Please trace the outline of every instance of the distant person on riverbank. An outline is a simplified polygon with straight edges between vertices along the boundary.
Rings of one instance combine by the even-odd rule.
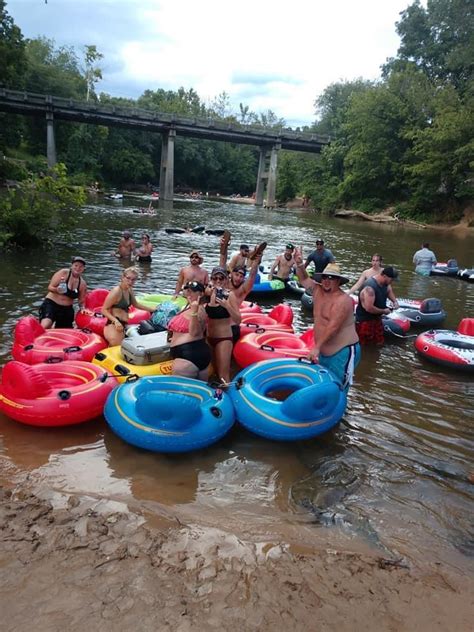
[[[382,268],[382,256],[378,254],[372,255],[371,264],[372,264],[370,268],[363,271],[360,276],[357,282],[349,289],[349,293],[353,293],[361,289],[367,280],[372,277],[381,272]]]
[[[135,243],[133,239],[130,231],[126,230],[122,232],[122,237],[120,241],[114,254],[117,258],[129,259],[133,256],[135,249]]]
[[[391,309],[387,307],[387,297],[392,301],[394,310],[399,307],[398,303],[391,287],[390,287],[394,280],[398,278],[398,271],[390,265],[382,269],[381,272],[369,278],[366,282],[359,295],[359,302],[356,309],[356,328],[361,344],[374,344],[381,347],[384,343],[384,331],[382,317],[390,313]]]
[[[309,354],[309,358],[313,361],[320,364],[334,373],[346,393],[351,385],[354,371],[360,360],[360,345],[354,322],[353,303],[351,297],[342,290],[341,286],[350,280],[341,273],[339,266],[335,263],[329,263],[315,280],[308,277],[303,259],[302,250],[297,248],[294,254],[296,269],[299,281],[305,288],[313,291],[314,344]]]
[[[311,252],[308,256],[304,264],[305,270],[311,262],[314,264],[316,274],[317,273],[321,273],[329,263],[335,263],[335,258],[331,251],[324,247],[324,239],[316,239],[316,249]]]
[[[153,246],[150,240],[150,237],[148,233],[144,233],[141,242],[142,242],[140,247],[136,249],[135,253],[137,261],[141,263],[148,263],[152,261],[152,256]]]
[[[277,256],[270,270],[268,277],[269,280],[276,279],[286,282],[290,280],[290,277],[296,264],[293,254],[294,252],[294,248],[293,244],[289,243],[285,246],[285,251],[281,254]]]
[[[190,265],[182,267],[179,273],[174,295],[176,297],[181,291],[184,285],[192,281],[197,281],[205,287],[209,284],[209,276],[207,270],[201,267],[204,259],[197,250],[193,250],[190,254]]]
[[[40,323],[45,329],[49,329],[54,325],[59,328],[73,328],[74,316],[73,302],[77,298],[80,309],[84,309],[84,302],[87,289],[87,284],[82,275],[85,269],[86,263],[82,257],[77,256],[72,259],[71,267],[61,269],[54,274],[50,280],[48,287],[48,292],[44,300],[39,309],[39,317]]]
[[[415,272],[423,276],[429,276],[433,267],[437,264],[437,260],[435,255],[433,251],[429,249],[429,242],[424,242],[420,250],[416,251],[413,257],[413,262],[415,265]]]

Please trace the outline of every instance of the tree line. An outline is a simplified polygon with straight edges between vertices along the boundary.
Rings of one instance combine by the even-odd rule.
[[[296,196],[308,196],[312,207],[327,212],[350,207],[370,212],[393,205],[401,215],[432,221],[457,218],[472,198],[474,162],[474,21],[472,0],[428,0],[426,8],[416,0],[401,15],[395,27],[401,41],[396,57],[385,62],[378,81],[359,79],[330,84],[315,101],[315,123],[302,130],[330,135],[332,141],[319,156],[280,151],[276,196],[281,203]],[[193,89],[147,90],[137,99],[127,99],[96,92],[102,56],[94,45],[86,45],[81,52],[69,47],[56,47],[55,42],[46,38],[26,39],[8,13],[5,0],[0,0],[0,86],[107,104],[137,107],[191,117],[208,117],[237,124],[257,124],[268,128],[287,126],[274,112],[256,113],[241,103],[238,112],[233,112],[228,95],[222,93],[211,103],[205,103]],[[161,134],[57,121],[56,126],[57,159],[66,166],[70,182],[87,186],[96,181],[117,187],[158,183],[161,146]],[[212,141],[176,137],[175,182],[177,187],[225,193],[251,194],[255,187],[258,159],[258,148]],[[0,162],[0,179],[23,180],[46,170],[45,120],[0,113],[0,153],[7,157]]]

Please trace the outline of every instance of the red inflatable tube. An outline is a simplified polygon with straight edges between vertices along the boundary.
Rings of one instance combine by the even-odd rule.
[[[243,301],[241,305],[240,306],[240,312],[243,313],[262,313],[262,309],[261,306],[256,303],[248,301]]]
[[[79,328],[86,328],[103,337],[103,331],[106,324],[107,320],[102,314],[101,310],[104,302],[109,292],[108,289],[98,288],[87,293],[84,306],[86,311],[78,311],[75,317],[75,322]],[[128,312],[128,324],[133,325],[138,324],[142,321],[150,318],[150,312],[146,310],[138,309],[132,306]]]
[[[243,313],[240,325],[241,336],[254,332],[259,329],[264,329],[267,331],[279,330],[291,333],[295,332],[292,326],[293,318],[293,312],[291,306],[286,304],[279,304],[271,310],[268,314],[258,313],[247,314]]]
[[[313,344],[313,329],[311,328],[301,336],[290,333],[279,331],[266,331],[262,333],[251,333],[243,337],[236,343],[233,351],[234,357],[239,367],[244,368],[256,362],[278,358],[291,358],[296,359],[302,357],[307,357]]]
[[[118,383],[115,378],[107,375],[103,368],[87,362],[69,361],[52,364],[40,364],[32,366],[16,361],[10,361],[5,366],[2,373],[0,385],[0,410],[9,417],[22,423],[35,426],[53,427],[77,424],[94,418],[102,414],[106,399]]]
[[[19,320],[15,328],[12,356],[16,360],[31,365],[43,362],[51,362],[69,360],[91,361],[97,352],[107,347],[107,342],[98,334],[77,329],[44,329],[34,317],[28,316]]]

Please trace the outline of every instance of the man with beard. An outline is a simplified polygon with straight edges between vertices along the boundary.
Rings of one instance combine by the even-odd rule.
[[[346,283],[350,280],[341,274],[339,265],[335,263],[330,263],[326,266],[321,274],[316,274],[314,279],[309,278],[306,273],[305,266],[301,249],[296,249],[294,255],[298,279],[305,289],[313,289],[314,345],[309,354],[310,359],[330,370],[338,379],[346,394],[351,384],[354,371],[360,359],[360,348],[358,336],[355,328],[352,298],[341,289],[341,285]]]
[[[269,280],[276,279],[283,281],[285,283],[289,281],[294,267],[296,265],[293,254],[294,248],[293,244],[288,243],[285,248],[285,252],[277,256],[270,270],[268,277]]]
[[[197,281],[205,287],[209,284],[209,277],[208,273],[201,265],[204,259],[197,250],[193,250],[190,254],[190,265],[181,268],[176,285],[174,296],[177,297],[184,285],[193,281]]]
[[[267,243],[263,242],[255,247],[249,258],[251,265],[246,279],[247,271],[244,258],[244,263],[238,260],[230,271],[229,277],[228,288],[235,296],[239,307],[253,288],[263,254]],[[228,247],[231,236],[229,231],[225,231],[220,244],[220,257],[219,266],[226,269]],[[231,327],[232,329],[233,343],[235,344],[240,336],[240,325],[232,321]],[[249,250],[248,246],[241,245],[241,251],[244,248]],[[228,266],[233,263],[234,259],[233,257]]]

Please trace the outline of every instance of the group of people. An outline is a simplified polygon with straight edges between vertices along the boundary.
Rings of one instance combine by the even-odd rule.
[[[121,259],[128,259],[133,260],[134,258],[137,262],[144,263],[148,263],[152,261],[153,246],[150,240],[150,236],[147,232],[143,234],[141,240],[141,245],[137,247],[130,231],[126,230],[122,232],[122,237],[116,249],[113,253],[115,256]]]
[[[360,290],[359,299],[354,319],[353,299],[342,288],[349,280],[341,271],[331,251],[325,247],[323,239],[317,239],[315,249],[304,259],[302,249],[288,242],[283,253],[277,256],[271,268],[270,276],[287,281],[295,270],[301,286],[313,292],[314,342],[309,354],[310,359],[329,368],[338,378],[343,388],[347,391],[360,358],[360,344],[384,344],[382,316],[390,312],[386,305],[387,297],[391,300],[395,309],[398,305],[391,286],[399,273],[391,266],[383,267],[381,255],[375,254],[372,258],[372,266],[363,272],[350,291]],[[189,264],[180,269],[175,288],[175,297],[182,293],[187,300],[187,306],[169,321],[168,328],[174,374],[206,380],[211,362],[215,373],[223,385],[230,382],[232,350],[240,335],[241,305],[253,288],[266,243],[262,242],[252,250],[247,244],[243,244],[228,262],[229,232],[225,230],[221,239],[219,264],[213,268],[210,275],[202,265],[204,260],[199,251],[193,250],[189,256]],[[86,282],[82,276],[87,262],[81,257],[74,257],[70,268],[64,268],[55,273],[50,281],[47,294],[40,308],[40,322],[45,327],[72,327],[74,319],[73,301],[77,298],[80,310],[85,310]],[[131,265],[123,271],[119,284],[110,291],[102,307],[102,314],[108,319],[103,335],[112,347],[122,342],[128,321],[128,313],[131,306],[153,312],[151,308],[138,302],[132,288],[138,277],[138,270]],[[122,257],[125,252],[130,259],[138,251],[129,232],[125,230],[116,253]],[[142,239],[142,256],[151,256],[149,237],[146,233]],[[313,277],[308,277],[307,268],[311,263],[314,267]]]

